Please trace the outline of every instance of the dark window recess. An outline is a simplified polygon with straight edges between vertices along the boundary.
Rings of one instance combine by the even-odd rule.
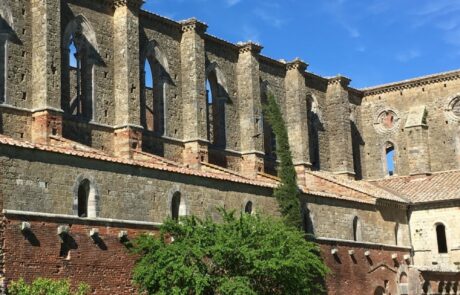
[[[446,237],[445,226],[442,224],[440,224],[436,226],[436,230],[438,249],[438,253],[447,253],[448,251]]]

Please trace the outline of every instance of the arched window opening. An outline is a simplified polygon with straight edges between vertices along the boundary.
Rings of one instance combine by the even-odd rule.
[[[167,102],[166,97],[168,80],[169,78],[167,61],[155,41],[151,41],[147,45],[143,53],[143,61],[141,65],[141,84],[142,88],[141,95],[141,121],[143,126],[146,131],[154,132],[158,136],[164,135],[166,131],[166,118]]]
[[[315,97],[308,95],[307,98],[307,107],[308,129],[309,147],[309,151],[310,161],[314,170],[319,170],[320,168],[319,138],[319,133],[321,126],[319,105]]]
[[[94,119],[94,66],[98,57],[97,44],[94,31],[86,19],[80,15],[71,20],[66,27],[63,39],[63,51],[62,74],[62,107],[66,115],[73,116],[81,120],[90,121]]]
[[[263,124],[264,146],[264,148],[265,156],[273,160],[276,160],[277,156],[276,155],[276,138],[275,134],[271,125],[266,117],[267,116],[263,116],[263,121],[262,119]],[[268,97],[270,93],[268,89],[268,85],[265,84],[267,83],[262,83],[262,88],[263,86],[261,101],[262,105],[267,105],[268,103]]]
[[[185,201],[182,196],[180,192],[175,192],[172,197],[171,202],[171,218],[174,220],[178,221],[180,217],[185,216],[186,216],[186,206]]]
[[[438,224],[436,227],[437,242],[438,248],[438,253],[448,253],[448,249],[447,244],[445,226],[442,224]]]
[[[214,67],[212,70],[208,70],[206,84],[206,94],[207,116],[207,138],[213,146],[220,148],[226,148],[226,117],[225,110],[227,98],[227,94],[225,93],[224,86],[220,84],[217,74],[218,69]]]
[[[245,206],[245,213],[250,214],[254,213],[253,212],[253,203],[250,201],[248,201]]]
[[[90,184],[89,180],[85,179],[80,184],[78,188],[78,216],[81,217],[88,217],[88,209],[90,190]]]
[[[9,8],[6,3],[1,3],[0,6],[0,103],[5,103],[7,94],[8,66],[8,41],[12,35],[13,36],[14,32],[12,28],[12,17],[11,12]]]
[[[7,36],[0,34],[0,103],[4,103],[6,100],[6,95],[7,73]],[[0,20],[1,22],[1,17]]]
[[[391,176],[394,175],[395,169],[395,152],[394,145],[391,143],[387,143],[385,148],[386,162],[386,167],[387,175]]]
[[[360,220],[356,215],[353,220],[353,237],[354,241],[362,241],[361,222]]]

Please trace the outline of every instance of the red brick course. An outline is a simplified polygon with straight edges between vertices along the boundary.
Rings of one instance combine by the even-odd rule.
[[[353,295],[374,294],[377,287],[387,287],[387,294],[399,295],[398,286],[398,279],[402,270],[406,264],[403,257],[405,254],[409,254],[409,250],[387,248],[380,246],[369,246],[345,242],[337,244],[327,242],[320,244],[321,254],[324,260],[331,272],[328,276],[326,282],[328,294],[333,295]],[[331,249],[337,249],[338,251],[336,255],[331,254]],[[365,251],[370,251],[369,260],[365,255]],[[397,254],[397,260],[392,260],[392,254]],[[354,254],[350,255],[348,250],[353,250]]]
[[[61,258],[61,240],[57,233],[58,224],[51,221],[28,221],[31,225],[31,233],[27,238],[20,230],[20,220],[4,220],[4,268],[6,281],[15,280],[22,278],[29,282],[38,277],[55,278],[69,278],[73,284],[84,282],[90,285],[94,293],[103,295],[126,294],[137,294],[136,290],[131,281],[131,273],[136,257],[117,239],[121,228],[100,225],[98,226],[87,224],[73,224],[70,228],[69,254]],[[92,228],[98,228],[101,242],[97,245],[88,234]],[[147,229],[122,228],[127,231],[130,238],[131,238]],[[69,223],[60,223],[69,225]]]

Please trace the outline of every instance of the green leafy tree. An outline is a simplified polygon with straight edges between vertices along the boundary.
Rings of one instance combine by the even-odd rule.
[[[8,294],[13,295],[82,295],[89,294],[89,286],[85,284],[80,284],[75,292],[71,292],[71,288],[69,280],[55,280],[43,278],[39,278],[28,284],[22,279],[15,282],[11,282],[8,288]]]
[[[276,154],[279,160],[278,175],[280,179],[280,185],[274,190],[274,194],[279,204],[281,213],[285,220],[286,224],[300,228],[302,227],[302,221],[300,201],[300,193],[296,179],[296,172],[293,164],[292,155],[290,149],[287,129],[279,107],[274,96],[270,93],[267,98],[267,104],[263,105],[264,114],[271,125],[276,138]]]
[[[192,294],[204,295],[309,294],[322,294],[322,282],[327,270],[319,256],[317,246],[310,242],[306,241],[302,232],[290,226],[285,225],[280,219],[244,214],[240,218],[221,210],[223,222],[215,223],[209,218],[202,220],[195,217],[183,218],[180,223],[169,220],[161,227],[160,236],[145,235],[138,237],[133,243],[134,250],[140,257],[133,272],[133,277],[142,292],[149,294],[187,295]]]

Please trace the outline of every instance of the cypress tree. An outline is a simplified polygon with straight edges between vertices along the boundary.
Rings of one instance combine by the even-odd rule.
[[[278,104],[273,94],[269,93],[267,98],[267,102],[263,107],[264,114],[271,125],[276,138],[276,154],[279,161],[278,172],[278,176],[280,179],[280,184],[274,191],[274,196],[278,201],[281,213],[284,218],[286,224],[300,228],[302,227],[302,221],[300,205],[300,193],[296,179],[296,172],[293,164],[292,155],[290,149],[287,129]]]

